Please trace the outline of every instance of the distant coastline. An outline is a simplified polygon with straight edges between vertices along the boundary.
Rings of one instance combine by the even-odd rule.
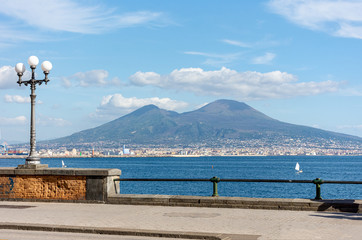
[[[90,158],[88,159],[97,158],[167,158],[171,157],[176,158],[189,158],[210,157],[270,157],[295,156],[313,157],[320,156],[332,156],[337,157],[342,156],[340,157],[353,156],[362,156],[362,154],[350,155],[335,155],[331,154],[319,155],[259,155],[255,154],[245,155],[163,155],[159,154],[161,155],[106,155],[90,156],[84,155],[86,156],[38,156],[42,159],[48,159],[55,158],[53,159],[62,158],[70,158],[68,159],[77,158]],[[3,159],[25,159],[28,157],[24,155],[0,155],[0,160]]]

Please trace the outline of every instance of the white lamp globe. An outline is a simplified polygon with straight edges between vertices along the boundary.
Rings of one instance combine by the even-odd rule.
[[[32,67],[36,67],[38,65],[39,61],[38,57],[34,56],[30,56],[28,59],[28,64]]]
[[[47,61],[44,61],[41,66],[41,67],[44,72],[48,72],[52,69],[52,65],[51,62]]]
[[[15,71],[18,73],[24,73],[25,71],[25,67],[23,63],[17,63],[15,67]]]

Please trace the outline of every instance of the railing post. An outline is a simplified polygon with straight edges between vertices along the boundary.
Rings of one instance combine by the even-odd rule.
[[[213,184],[213,192],[212,197],[216,197],[220,196],[218,194],[217,187],[217,183],[220,182],[220,178],[219,178],[215,176],[210,179],[210,180]]]
[[[323,184],[323,180],[319,178],[317,178],[313,180],[313,182],[316,186],[316,193],[315,200],[322,200],[321,195],[321,184]]]

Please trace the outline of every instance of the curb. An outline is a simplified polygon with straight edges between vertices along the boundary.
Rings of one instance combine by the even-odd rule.
[[[280,210],[303,211],[314,211],[337,212],[362,213],[362,200],[346,199],[333,199],[325,200],[303,199],[292,199],[270,198],[256,198],[234,197],[214,197],[192,196],[168,195],[126,194],[113,194],[108,196],[106,204],[138,205],[161,206],[197,207],[224,208],[262,209],[267,210]]]
[[[113,235],[134,236],[149,237],[170,238],[193,239],[225,240],[257,240],[261,235],[233,234],[212,233],[192,232],[167,231],[136,229],[110,228],[91,227],[83,226],[76,226],[54,225],[35,224],[21,223],[0,223],[0,229],[22,230],[29,231],[36,231],[59,232],[77,233],[92,234],[102,234]]]

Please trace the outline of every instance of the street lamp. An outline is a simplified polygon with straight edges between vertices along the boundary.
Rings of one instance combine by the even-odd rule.
[[[36,142],[35,119],[35,101],[36,97],[35,93],[36,85],[37,84],[41,85],[44,81],[46,85],[49,80],[48,77],[49,72],[52,68],[52,64],[48,61],[44,61],[41,66],[42,69],[46,77],[42,80],[35,80],[35,70],[40,60],[35,56],[30,56],[28,60],[29,65],[32,70],[32,76],[30,80],[24,81],[21,79],[25,71],[25,67],[23,63],[17,63],[15,67],[15,71],[16,71],[19,78],[17,82],[19,85],[24,84],[25,86],[30,85],[31,92],[30,96],[31,100],[31,112],[30,135],[30,151],[29,155],[26,159],[25,165],[27,166],[32,165],[36,165],[40,164],[40,159],[37,155],[36,150]]]

